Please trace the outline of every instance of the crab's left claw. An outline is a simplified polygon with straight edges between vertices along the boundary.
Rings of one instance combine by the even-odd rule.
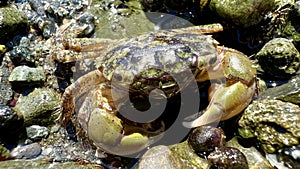
[[[192,128],[205,125],[210,123],[222,121],[222,120],[226,120],[240,113],[251,102],[252,98],[256,91],[256,83],[255,81],[249,86],[246,85],[241,82],[237,82],[229,86],[223,87],[219,87],[214,93],[211,100],[209,105],[202,115],[196,119],[192,121],[188,122],[183,122],[183,125],[188,128]]]

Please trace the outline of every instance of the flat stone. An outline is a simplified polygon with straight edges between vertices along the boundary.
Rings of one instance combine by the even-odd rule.
[[[31,159],[36,157],[41,154],[42,150],[41,146],[37,143],[33,143],[28,145],[23,146],[19,146],[12,150],[12,151],[10,155],[15,158],[20,159]]]
[[[23,82],[19,84],[21,84],[25,82],[30,83],[37,83],[44,82],[46,78],[44,71],[42,67],[33,68],[26,66],[19,66],[15,68],[14,68],[10,75],[8,80],[14,83]]]

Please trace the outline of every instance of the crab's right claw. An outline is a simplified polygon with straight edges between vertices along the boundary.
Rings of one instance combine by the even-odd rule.
[[[218,88],[214,93],[211,100],[209,105],[203,114],[195,120],[187,122],[183,122],[183,125],[188,128],[192,128],[196,127],[201,126],[215,122],[220,122],[218,121],[226,120],[238,114],[244,110],[248,105],[251,101],[254,94],[256,90],[256,84],[254,81],[252,85],[248,86],[244,84],[241,82],[237,82],[237,83],[230,85],[232,86],[222,87]]]

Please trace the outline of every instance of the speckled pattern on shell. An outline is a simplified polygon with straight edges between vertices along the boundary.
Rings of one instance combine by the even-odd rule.
[[[113,84],[131,85],[131,91],[141,91],[145,92],[150,91],[157,87],[163,89],[170,88],[174,89],[170,92],[166,92],[169,94],[175,94],[171,92],[176,92],[179,90],[174,90],[175,81],[170,75],[174,74],[178,75],[186,81],[192,80],[190,79],[184,79],[188,77],[185,72],[192,71],[192,73],[197,73],[196,67],[203,62],[208,63],[208,61],[216,59],[217,53],[216,47],[217,42],[208,35],[202,35],[183,32],[178,33],[179,29],[175,32],[169,30],[167,31],[162,31],[159,33],[150,33],[140,36],[119,41],[112,50],[110,50],[104,58],[102,63],[100,64],[107,79],[117,83]]]

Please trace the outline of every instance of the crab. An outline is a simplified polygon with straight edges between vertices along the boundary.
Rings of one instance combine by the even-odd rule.
[[[61,62],[72,62],[89,58],[96,58],[97,69],[82,76],[64,90],[61,105],[61,114],[58,122],[63,126],[70,122],[75,108],[75,99],[87,92],[85,99],[76,115],[77,121],[87,136],[96,146],[108,153],[122,155],[137,153],[159,138],[152,139],[148,136],[163,132],[165,125],[143,122],[138,125],[131,126],[118,116],[120,108],[129,97],[125,93],[131,92],[136,98],[149,96],[171,98],[180,92],[186,85],[178,85],[176,79],[181,78],[181,82],[190,83],[194,81],[198,83],[215,79],[222,79],[222,84],[212,84],[212,89],[210,93],[210,102],[207,108],[203,111],[187,118],[182,124],[186,127],[191,128],[208,124],[216,121],[228,119],[240,113],[251,101],[256,89],[256,70],[247,56],[236,50],[222,46],[207,33],[222,31],[223,27],[219,24],[192,27],[157,31],[134,37],[114,40],[110,39],[88,38],[76,38],[78,34],[86,28],[76,26],[70,22],[60,28],[54,42],[54,49],[50,50],[53,58]]]

